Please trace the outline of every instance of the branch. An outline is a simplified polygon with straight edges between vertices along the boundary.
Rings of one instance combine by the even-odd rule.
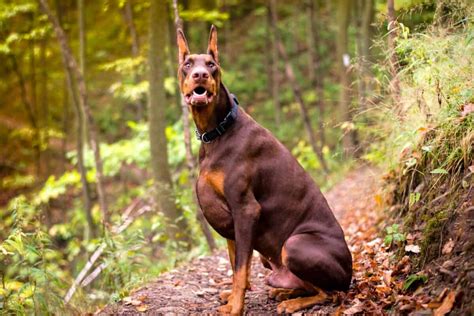
[[[72,285],[67,292],[64,298],[64,302],[68,303],[76,291],[79,286],[85,286],[84,284],[88,285],[106,266],[102,267],[100,271],[96,272],[104,263],[103,263],[97,268],[84,280],[88,272],[99,258],[105,249],[107,244],[104,241],[96,250],[89,259],[74,281]],[[151,209],[150,205],[145,205],[138,210],[135,215],[131,215],[136,207],[140,204],[141,200],[137,198],[130,204],[124,212],[122,218],[123,220],[121,224],[117,225],[112,228],[112,233],[117,235],[121,233],[138,217]],[[95,272],[95,276],[92,276]]]

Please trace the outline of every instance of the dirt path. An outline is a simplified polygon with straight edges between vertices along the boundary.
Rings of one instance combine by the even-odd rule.
[[[379,219],[375,201],[379,185],[377,171],[368,167],[363,167],[351,173],[339,184],[326,194],[328,201],[342,225],[354,259],[354,279],[350,291],[346,294],[340,293],[334,296],[334,300],[301,312],[316,314],[325,314],[337,311],[351,313],[363,311],[382,312],[382,308],[391,302],[384,302],[390,291],[391,280],[384,279],[384,265],[388,266],[387,253],[380,251],[382,242],[377,236],[376,224]],[[188,264],[164,274],[154,282],[133,292],[131,296],[116,305],[109,306],[100,314],[115,314],[130,315],[142,312],[148,314],[191,314],[216,313],[216,308],[221,305],[218,298],[218,292],[231,287],[231,271],[227,256],[223,250],[211,256],[197,259]],[[252,290],[246,293],[246,314],[275,314],[278,303],[267,296],[268,288],[264,283],[264,278],[268,272],[261,264],[255,253],[252,266]]]

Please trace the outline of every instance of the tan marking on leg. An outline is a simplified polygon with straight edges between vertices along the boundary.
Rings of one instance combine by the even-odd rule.
[[[283,265],[287,266],[288,260],[288,256],[285,246],[283,246],[281,252],[281,258]]]
[[[250,258],[249,262],[248,260],[247,268],[247,272],[246,285],[246,289],[248,290],[252,290],[251,287],[250,276],[251,278],[251,267],[252,259]]]
[[[329,296],[324,291],[320,290],[318,294],[314,296],[297,298],[284,301],[278,305],[277,310],[278,313],[293,313],[300,310],[310,307],[323,302],[327,300]]]
[[[228,252],[230,263],[231,263],[232,271],[235,272],[235,241],[227,239]]]
[[[234,272],[232,293],[228,296],[228,300],[227,304],[219,307],[218,311],[222,313],[229,313],[233,315],[241,315],[243,311],[244,305],[245,293],[247,280],[248,268],[247,266],[240,268]]]
[[[229,261],[230,261],[233,273],[235,273],[235,241],[227,239],[228,253],[229,257]],[[227,303],[230,299],[232,292],[232,290],[223,290],[219,295],[220,298],[223,303]]]
[[[204,177],[205,179],[213,188],[220,196],[224,196],[224,181],[225,177],[224,172],[220,171],[216,170],[218,171],[211,171],[205,172]]]

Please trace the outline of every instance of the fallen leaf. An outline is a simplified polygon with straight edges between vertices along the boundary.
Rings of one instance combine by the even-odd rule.
[[[416,254],[420,253],[420,247],[417,245],[406,245],[405,247],[405,251],[408,252],[416,253]]]
[[[353,301],[356,303],[349,308],[345,310],[344,310],[343,314],[347,315],[351,315],[362,312],[363,310],[363,304],[357,299]]]
[[[375,201],[377,205],[378,206],[382,206],[383,204],[383,199],[381,195],[380,194],[376,194],[374,197]]]
[[[145,304],[141,305],[140,305],[136,307],[136,310],[139,312],[144,312],[148,310],[149,306]]]
[[[443,316],[450,312],[454,304],[455,299],[456,295],[455,291],[450,291],[449,293],[444,299],[440,307],[437,308],[434,312],[434,316]]]
[[[474,173],[474,165],[472,165],[467,168],[469,169],[471,173]]]
[[[455,244],[455,242],[450,238],[444,245],[442,249],[442,254],[450,254],[454,248]]]
[[[384,271],[383,274],[383,280],[384,282],[387,286],[391,286],[390,285],[392,281],[392,271],[390,270],[386,271]]]
[[[125,305],[131,305],[136,306],[141,304],[142,302],[142,301],[135,299],[131,297],[127,297],[123,298],[123,303],[124,301]]]

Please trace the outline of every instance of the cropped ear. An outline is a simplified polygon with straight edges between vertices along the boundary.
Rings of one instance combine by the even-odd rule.
[[[211,55],[218,64],[219,62],[218,58],[217,39],[217,30],[215,26],[213,25],[212,24],[210,31],[208,46],[207,53]]]
[[[179,52],[178,51],[178,56],[179,64],[183,63],[187,55],[191,54],[190,53],[188,46],[187,41],[183,32],[181,29],[178,29],[177,32],[177,41]]]

